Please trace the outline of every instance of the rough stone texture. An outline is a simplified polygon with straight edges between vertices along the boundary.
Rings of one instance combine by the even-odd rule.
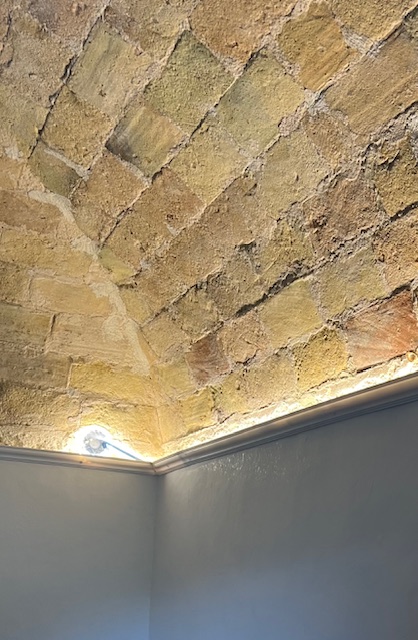
[[[400,21],[405,14],[416,5],[416,0],[389,0],[383,4],[378,0],[368,0],[366,3],[361,0],[331,0],[331,5],[333,10],[342,21],[351,29],[358,33],[369,37],[375,39],[381,38],[392,30]]]
[[[250,64],[221,100],[217,112],[221,124],[229,131],[236,141],[251,153],[257,155],[277,133],[277,127],[283,117],[293,112],[304,100],[303,90],[271,55],[262,52]]]
[[[26,344],[22,345],[15,342],[13,344],[5,343],[1,344],[2,355],[0,363],[0,380],[13,382],[29,386],[37,386],[45,388],[65,389],[67,384],[70,366],[70,361],[68,357],[53,353],[45,354],[38,348],[30,347]]]
[[[376,234],[374,245],[375,255],[382,263],[386,277],[391,288],[394,288],[405,283],[409,282],[418,276],[418,210],[414,210],[408,217],[399,219],[390,226],[385,227]]]
[[[108,298],[104,296],[98,296],[93,289],[83,284],[75,285],[64,282],[51,278],[35,277],[31,285],[31,300],[37,308],[51,311],[68,313],[83,314],[95,316],[107,316],[111,312],[111,308]]]
[[[322,321],[312,296],[310,282],[306,280],[300,280],[290,285],[273,297],[267,300],[260,308],[259,315],[274,348],[285,346],[291,340],[309,333],[322,326]]]
[[[177,44],[160,78],[148,87],[145,93],[147,99],[155,108],[169,117],[185,132],[192,133],[209,109],[213,107],[231,83],[232,79],[212,53],[189,33],[185,32]]]
[[[207,387],[184,399],[180,400],[179,408],[183,423],[183,428],[187,434],[212,424],[215,420],[214,409],[214,395],[211,388]]]
[[[336,331],[325,329],[312,337],[307,343],[301,345],[297,345],[294,350],[297,372],[298,387],[304,391],[327,381],[339,375],[347,367],[347,352],[346,345]]]
[[[191,349],[186,355],[186,360],[192,373],[194,380],[201,386],[210,383],[223,374],[229,372],[229,365],[216,334],[210,334],[192,345]]]
[[[176,351],[185,343],[185,333],[178,327],[175,324],[166,312],[164,312],[143,327],[143,333],[146,340],[151,348],[156,354],[160,358],[164,359],[174,355]]]
[[[252,311],[245,315],[234,319],[220,330],[218,335],[221,342],[223,351],[233,365],[238,364],[245,364],[257,355],[267,353],[269,346],[269,342],[266,333],[256,312]]]
[[[39,22],[44,28],[55,34],[64,41],[75,45],[83,41],[97,17],[98,13],[105,4],[105,0],[86,0],[82,2],[70,2],[67,0],[56,0],[52,3],[48,0],[31,0],[29,4],[29,11]]]
[[[18,194],[13,191],[0,191],[0,222],[12,227],[24,227],[25,229],[45,234],[55,234],[62,217],[58,209],[51,205],[40,202],[25,195]]]
[[[72,191],[80,180],[78,173],[72,167],[65,163],[61,157],[57,153],[50,149],[40,140],[39,140],[29,160],[29,167],[40,179],[46,188],[51,191],[62,196],[69,197]]]
[[[299,77],[304,86],[315,91],[322,87],[341,69],[348,64],[355,54],[346,43],[328,5],[324,2],[311,3],[307,12],[296,18],[287,22],[278,39],[279,45],[291,62],[297,64],[300,69]]]
[[[306,113],[302,121],[306,133],[320,151],[322,155],[331,166],[336,168],[340,167],[345,163],[353,159],[358,154],[359,148],[356,139],[342,118],[338,117],[338,113],[324,110],[320,108],[316,111]]]
[[[127,113],[115,130],[107,145],[108,149],[117,155],[141,169],[147,176],[151,176],[164,165],[173,151],[181,141],[183,136],[179,129],[167,118],[145,103],[132,104]]]
[[[0,300],[11,303],[21,304],[28,296],[30,277],[28,270],[17,265],[0,262]]]
[[[197,286],[192,288],[182,297],[173,304],[172,311],[174,320],[191,339],[197,339],[208,332],[215,327],[219,320],[219,312],[215,304],[208,294],[207,288]]]
[[[0,340],[6,342],[36,345],[40,346],[44,345],[51,324],[52,316],[45,313],[36,313],[24,308],[3,303],[0,303]]]
[[[48,113],[47,109],[35,103],[27,97],[26,98],[19,95],[9,86],[2,82],[0,75],[0,118],[1,122],[0,135],[0,149],[11,152],[16,156],[21,155],[28,157],[32,148],[35,144],[38,132],[43,126]]]
[[[374,176],[374,180],[386,211],[391,216],[395,215],[413,204],[418,204],[418,172],[417,159],[412,149],[409,141],[405,139],[400,146],[394,158],[378,167]]]
[[[191,395],[196,389],[196,385],[191,376],[190,370],[184,358],[180,358],[170,363],[164,364],[157,367],[156,372],[162,388],[165,394],[174,400],[180,396]]]
[[[417,319],[412,306],[412,298],[410,293],[406,291],[379,305],[365,311],[357,315],[347,323],[348,348],[354,364],[357,369],[362,369],[378,362],[384,362],[398,355],[417,348],[418,344],[418,326]]]
[[[53,426],[59,430],[68,429],[77,416],[79,409],[79,400],[65,394],[49,391],[35,389],[28,387],[3,382],[0,386],[0,424],[10,425],[14,424],[30,426],[34,425]]]
[[[347,258],[336,258],[333,262],[328,264],[318,273],[319,281],[320,298],[322,304],[331,316],[335,316],[352,307],[362,301],[372,301],[385,295],[387,291],[377,265],[377,262],[371,250],[366,248]]]

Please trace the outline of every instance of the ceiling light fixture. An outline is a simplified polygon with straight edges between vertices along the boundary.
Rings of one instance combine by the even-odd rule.
[[[91,455],[101,455],[109,448],[111,448],[134,460],[140,460],[136,456],[122,449],[113,443],[107,434],[103,431],[99,429],[92,429],[91,431],[87,432],[83,440],[86,451]]]

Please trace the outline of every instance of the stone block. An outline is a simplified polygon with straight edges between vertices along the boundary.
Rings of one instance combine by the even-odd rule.
[[[48,390],[42,390],[9,383],[0,383],[0,424],[11,425],[19,425],[31,427],[37,425],[55,427],[62,431],[67,430],[74,424],[79,412],[79,400],[66,394]],[[34,437],[35,449],[37,444]]]
[[[365,135],[369,135],[378,129],[392,118],[404,111],[418,99],[418,50],[416,46],[404,33],[393,35],[376,55],[367,55],[362,60],[350,73],[336,83],[326,94],[326,101],[334,109],[340,111],[348,117],[350,127],[354,132]]]
[[[12,190],[17,188],[19,181],[21,175],[24,167],[23,163],[15,159],[5,156],[0,158],[0,189],[8,190]]]
[[[292,63],[298,65],[299,71],[299,77],[304,86],[314,91],[318,91],[328,82],[355,57],[355,52],[347,44],[344,39],[340,28],[334,18],[329,6],[324,2],[315,2],[310,5],[307,11],[287,22],[278,38],[279,46]]]
[[[20,304],[28,298],[30,275],[28,270],[14,264],[0,262],[0,300],[11,303]]]
[[[416,278],[418,274],[418,208],[408,216],[395,221],[390,225],[383,228],[375,235],[374,244],[374,251],[376,256],[383,264],[384,272],[389,285],[393,289]]]
[[[39,140],[29,160],[29,167],[34,174],[39,177],[45,187],[50,191],[68,198],[80,179],[78,173],[70,166],[55,152],[50,149],[40,140]]]
[[[111,281],[117,284],[124,284],[130,281],[132,277],[137,273],[135,269],[127,265],[114,254],[106,245],[98,254],[98,258],[101,265],[110,272]]]
[[[66,388],[69,373],[70,361],[68,357],[52,353],[44,354],[40,348],[31,348],[24,342],[21,344],[2,343],[1,349],[0,370],[0,380],[12,382],[30,386],[50,388]]]
[[[305,131],[308,136],[319,150],[321,154],[332,167],[338,168],[358,155],[359,151],[359,146],[357,142],[357,137],[351,132],[346,124],[341,117],[336,113],[323,109],[313,113],[307,112],[302,120],[302,124]]]
[[[55,104],[48,119],[42,135],[44,142],[51,147],[62,153],[73,162],[83,166],[88,167],[101,148],[110,133],[112,126],[111,120],[91,105],[81,100],[64,86]]]
[[[386,211],[391,217],[395,215],[409,207],[413,204],[418,204],[418,164],[408,139],[404,139],[401,144],[395,158],[377,167],[374,173],[374,180]]]
[[[347,322],[346,329],[349,351],[355,367],[359,370],[380,362],[385,362],[394,357],[416,349],[418,345],[418,323],[414,312],[411,293],[405,290],[396,296],[357,315]]]
[[[184,293],[186,288],[183,281],[185,275],[182,271],[180,266],[171,254],[166,254],[152,263],[150,268],[141,272],[135,279],[135,289],[140,294],[144,312],[148,309],[153,316],[180,295]]]
[[[269,340],[257,314],[255,311],[251,311],[246,314],[233,320],[222,327],[218,333],[219,339],[221,343],[223,351],[232,364],[244,364],[251,360],[256,356],[266,354],[270,347]]]
[[[209,203],[225,189],[228,185],[242,170],[248,161],[231,142],[226,134],[216,125],[211,121],[203,124],[192,138],[188,146],[181,151],[172,162],[170,166],[183,180],[205,203]]]
[[[180,413],[185,430],[185,434],[192,433],[215,423],[216,419],[214,411],[214,397],[213,390],[207,387],[184,399],[181,399],[179,403]]]
[[[347,240],[357,237],[365,230],[369,229],[380,222],[381,218],[374,191],[361,174],[354,179],[337,178],[325,192],[308,200],[303,207],[304,216],[310,230],[314,246],[320,255],[327,256],[343,244]]]
[[[321,327],[323,323],[312,295],[310,280],[299,280],[288,286],[260,306],[259,315],[273,348],[285,346],[289,341],[307,334]]]
[[[217,308],[213,301],[208,294],[206,285],[192,287],[186,294],[174,302],[171,310],[172,316],[177,325],[193,340],[200,338],[214,328],[219,320],[219,313]]]
[[[145,103],[134,101],[130,106],[126,114],[119,123],[107,144],[108,149],[125,160],[135,165],[147,176],[151,176],[161,169],[169,160],[182,140],[183,134],[169,119]]]
[[[87,180],[81,181],[72,198],[74,216],[79,227],[93,240],[101,240],[103,236],[107,236],[115,224],[117,218],[122,211],[132,204],[137,197],[146,187],[144,179],[131,167],[106,150],[93,166]]]
[[[259,180],[260,193],[259,197],[262,203],[275,218],[279,217],[280,212],[288,209],[291,204],[301,201],[310,194],[327,174],[327,166],[304,131],[299,129],[290,135],[279,140],[266,154],[264,169]]]
[[[192,373],[194,379],[198,385],[203,386],[211,383],[230,370],[230,366],[222,349],[222,345],[218,339],[217,335],[212,333],[202,338],[191,346],[190,351],[186,353],[186,360]]]
[[[24,308],[4,303],[0,303],[0,341],[39,346],[43,346],[49,333],[52,319],[50,314],[34,312]]]
[[[46,117],[48,113],[47,109],[20,95],[4,82],[0,82],[0,119],[2,124],[0,132],[0,148],[7,150],[12,149],[15,155],[29,156],[32,148],[36,142],[38,134],[45,122]]]
[[[183,356],[170,363],[158,365],[155,370],[159,381],[163,390],[170,398],[175,399],[181,396],[193,394],[196,390],[196,384],[192,379],[190,370]]]
[[[337,17],[345,23],[345,25],[357,33],[378,40],[382,38],[390,32],[400,22],[404,15],[416,5],[415,0],[389,0],[383,4],[378,0],[369,0],[365,3],[360,0],[332,0],[331,4],[332,10],[336,13]]]
[[[120,295],[128,313],[131,318],[140,325],[141,325],[152,316],[152,312],[140,290],[135,288],[120,286],[119,291]]]
[[[151,62],[151,58],[127,42],[104,22],[100,20],[84,47],[83,51],[72,71],[68,84],[69,88],[81,99],[91,104],[104,113],[111,117],[118,116],[128,97],[133,91],[144,76]]]
[[[143,326],[142,331],[145,339],[157,356],[164,360],[175,356],[178,351],[184,349],[187,345],[187,339],[184,333],[172,320],[167,312],[163,312],[149,323]]]
[[[87,36],[94,22],[99,16],[101,9],[106,5],[106,0],[88,0],[72,2],[68,0],[54,0],[54,3],[49,0],[31,0],[28,9],[31,15],[35,17],[44,28],[57,36],[62,41],[69,44],[72,48],[78,50]]]
[[[318,272],[320,300],[331,317],[337,315],[363,301],[372,301],[384,296],[388,292],[377,264],[376,259],[370,248],[365,248],[350,256],[337,257]]]
[[[216,53],[241,62],[247,61],[251,54],[258,49],[264,36],[269,33],[275,21],[289,13],[296,4],[296,0],[286,0],[279,2],[260,0],[253,0],[249,2],[245,0],[234,0],[226,3],[222,0],[204,0],[198,4],[192,15],[191,25],[196,35],[201,39]]]
[[[163,71],[161,76],[147,87],[145,94],[147,101],[153,105],[156,109],[170,118],[186,133],[191,134],[208,111],[215,105],[231,83],[233,78],[224,68],[216,57],[187,30],[178,42]]]
[[[223,97],[217,109],[219,121],[242,147],[255,156],[263,149],[278,132],[278,125],[283,117],[293,112],[304,100],[304,93],[302,89],[275,59],[271,54],[262,52],[254,59]]]
[[[162,444],[172,442],[185,435],[186,435],[186,429],[180,412],[180,408],[179,404],[169,403],[171,404],[160,405],[157,409],[159,424],[159,428]]]
[[[50,278],[36,277],[32,280],[31,289],[31,301],[37,308],[57,312],[81,314],[96,316],[105,316],[111,313],[112,309],[108,297],[100,296],[95,293],[94,289],[84,284],[71,284]]]
[[[307,343],[295,346],[293,350],[296,364],[298,386],[302,392],[335,378],[346,369],[348,360],[347,348],[343,340],[336,331],[327,328],[313,336]]]
[[[25,195],[11,191],[0,191],[0,222],[13,227],[24,227],[29,230],[44,234],[53,235],[56,231],[62,219],[62,213],[53,205],[38,201]]]

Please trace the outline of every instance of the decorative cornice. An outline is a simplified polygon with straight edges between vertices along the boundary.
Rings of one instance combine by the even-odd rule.
[[[178,469],[281,439],[293,435],[344,420],[379,411],[418,400],[418,373],[395,381],[388,382],[370,389],[357,392],[296,412],[191,448],[161,459],[153,463],[88,456],[66,453],[7,447],[0,447],[0,460],[16,461],[90,469],[150,475],[162,475]]]

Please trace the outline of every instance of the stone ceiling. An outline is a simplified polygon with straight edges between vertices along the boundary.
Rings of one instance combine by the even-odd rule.
[[[418,18],[415,0],[298,0],[1,0],[0,15],[0,444],[61,450],[82,425],[101,424],[147,459],[153,459],[229,432],[417,369],[418,327],[416,305],[418,250]]]

